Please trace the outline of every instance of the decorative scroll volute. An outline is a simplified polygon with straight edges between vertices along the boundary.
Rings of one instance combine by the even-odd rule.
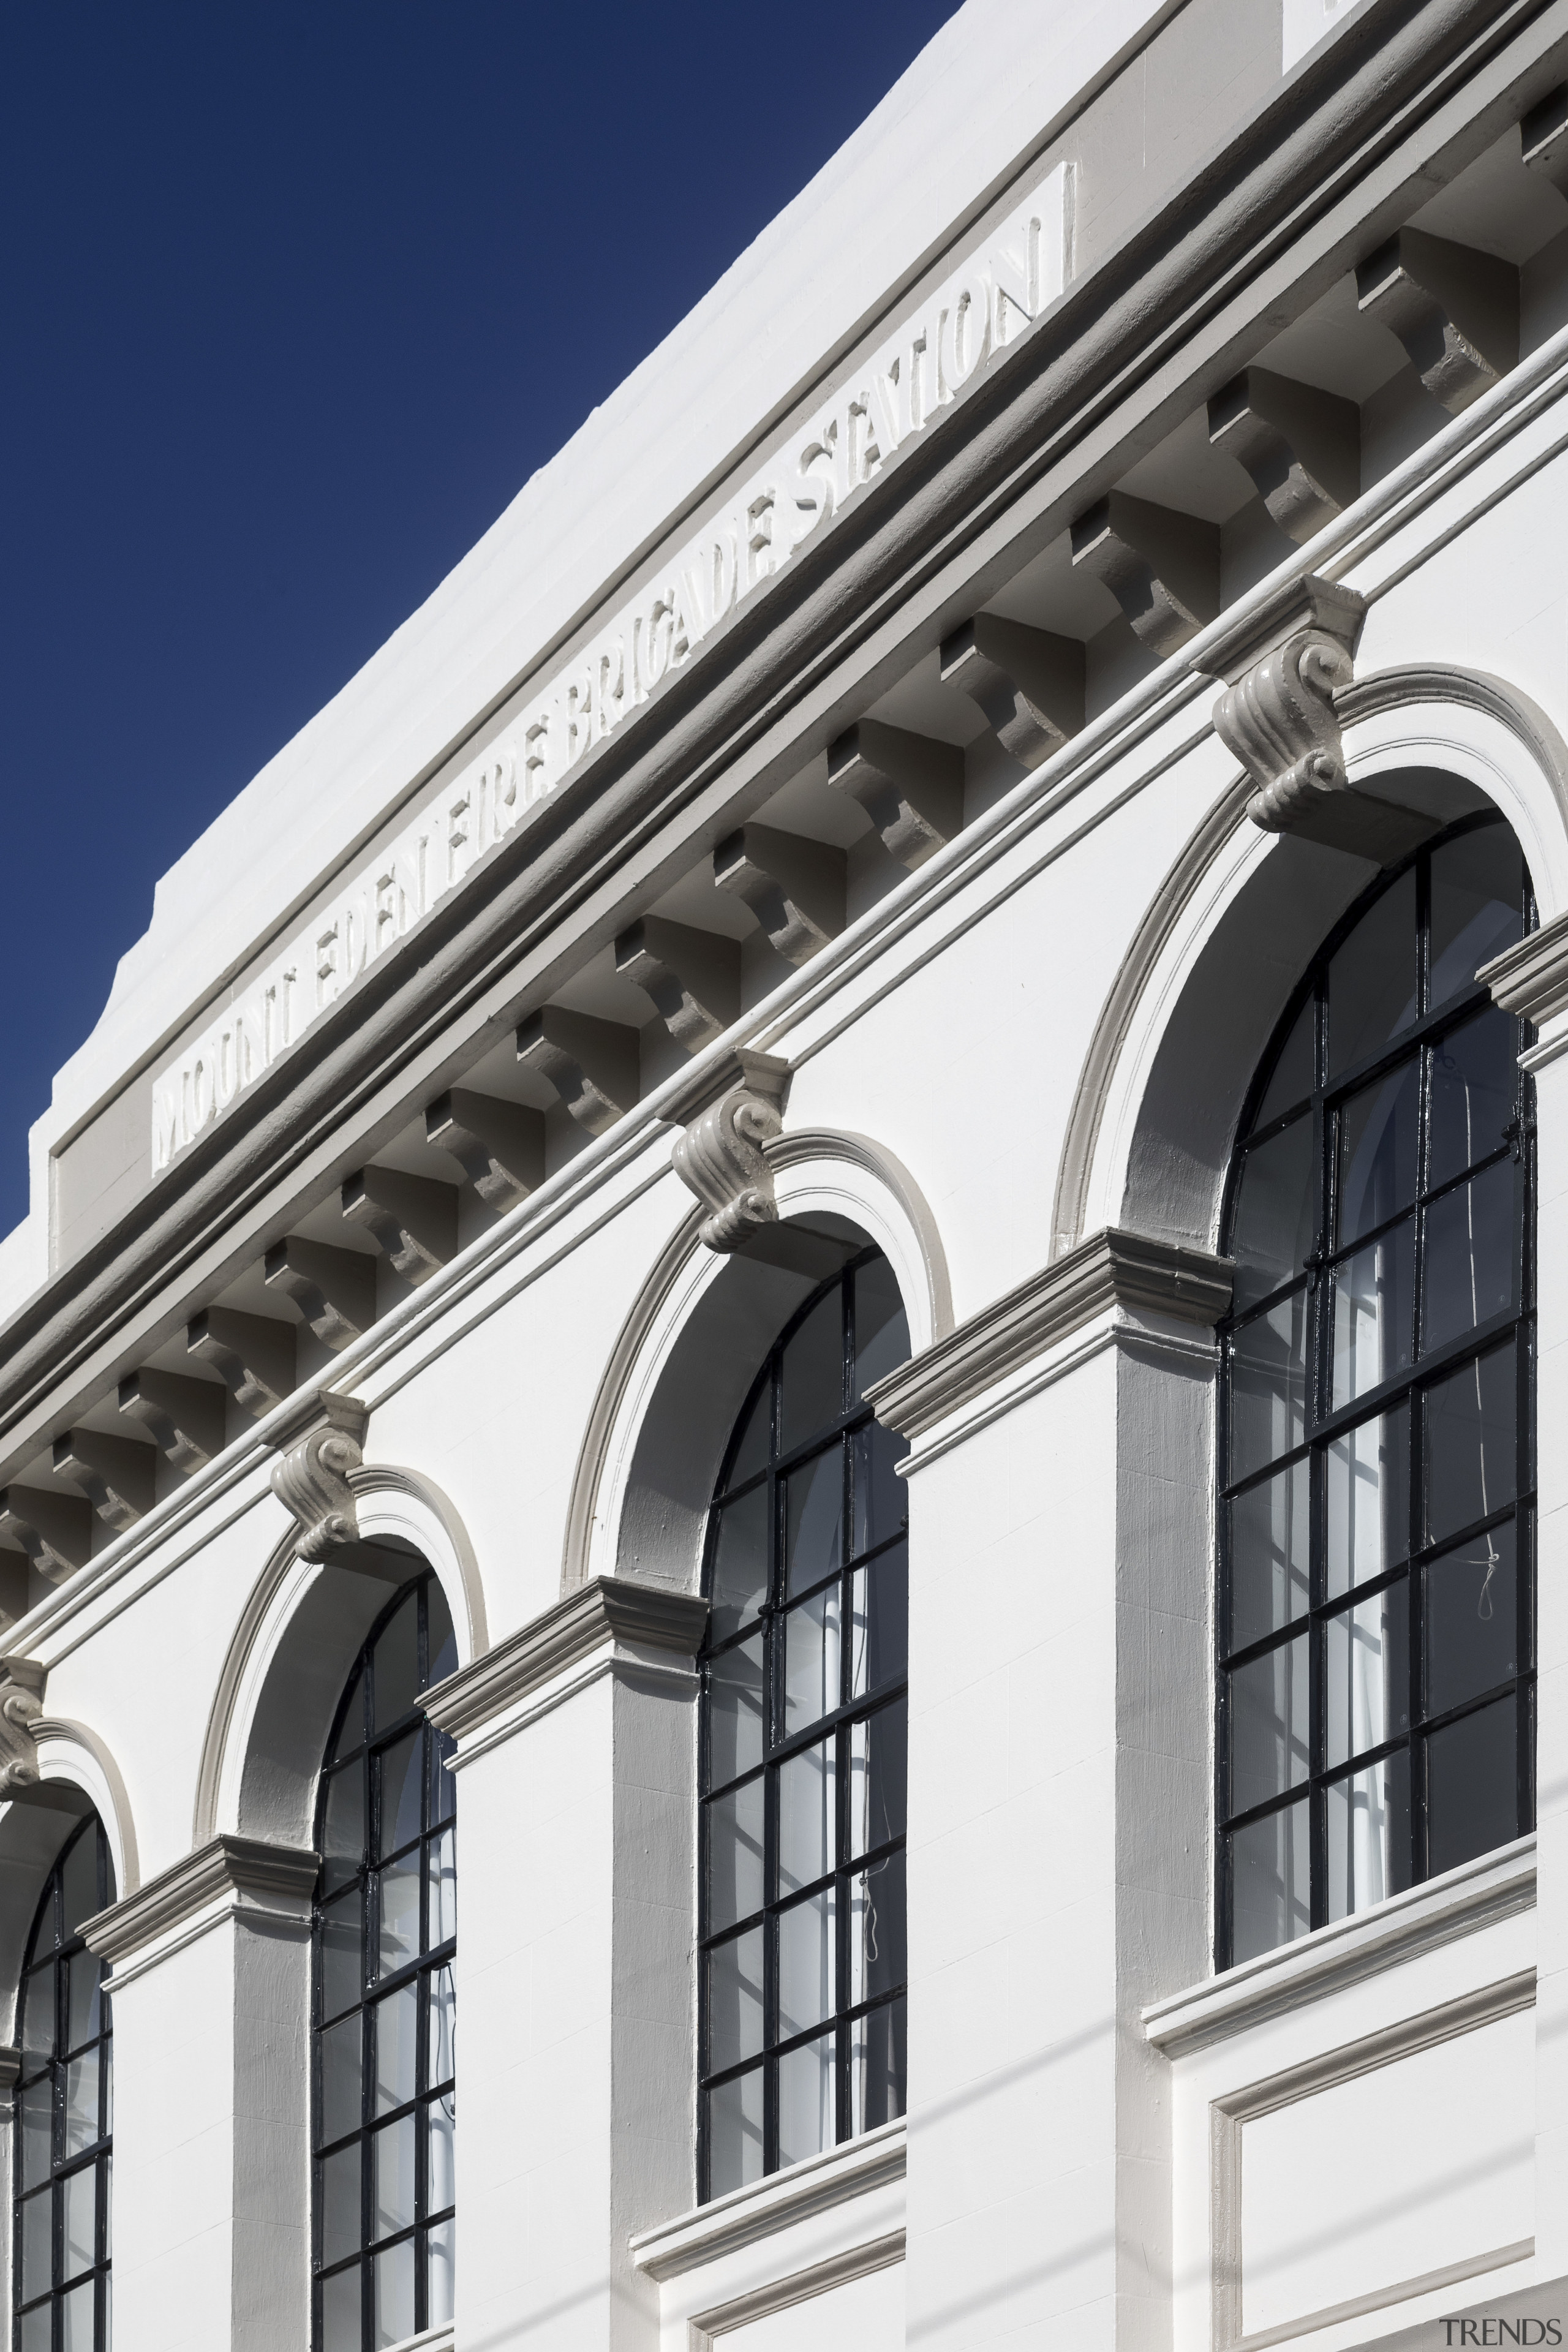
[[[777,1057],[741,1048],[736,1051],[731,1084],[694,1115],[673,1148],[672,1167],[710,1213],[699,1228],[700,1239],[721,1255],[734,1251],[763,1225],[777,1219],[773,1176],[762,1148],[783,1130],[782,1107],[789,1065]]]
[[[1331,699],[1334,691],[1352,680],[1352,659],[1343,645],[1323,632],[1304,629],[1266,656],[1219,699],[1214,714],[1216,731],[1258,785],[1247,808],[1250,819],[1265,831],[1285,831],[1316,795],[1346,789],[1341,728]]]
[[[356,1501],[348,1478],[363,1463],[362,1448],[368,1412],[361,1401],[318,1390],[299,1400],[297,1410],[273,1438],[282,1455],[271,1473],[273,1490],[302,1529],[297,1550],[303,1559],[323,1563],[337,1549],[359,1542]]]
[[[41,1716],[46,1668],[28,1660],[8,1659],[3,1662],[3,1675],[0,1678],[0,1801],[10,1801],[23,1790],[37,1785],[40,1777],[34,1728]]]
[[[1207,667],[1228,683],[1214,709],[1215,729],[1256,786],[1247,813],[1262,830],[1291,831],[1323,796],[1347,793],[1342,732],[1332,696],[1352,681],[1352,658],[1366,607],[1359,594],[1310,574],[1285,584],[1261,609],[1247,614],[1214,646]]]

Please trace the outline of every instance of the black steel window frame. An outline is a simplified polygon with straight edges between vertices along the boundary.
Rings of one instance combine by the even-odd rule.
[[[1296,988],[1262,1057],[1240,1118],[1222,1211],[1224,1247],[1231,1245],[1247,1155],[1288,1129],[1307,1097],[1297,1096],[1265,1124],[1253,1125],[1305,1003],[1314,1005],[1311,1162],[1316,1188],[1315,1228],[1303,1269],[1221,1323],[1216,1596],[1215,1968],[1233,1964],[1232,1836],[1306,1800],[1309,1805],[1310,1929],[1330,1923],[1327,1792],[1392,1757],[1408,1757],[1408,1825],[1400,1881],[1411,1886],[1428,1877],[1426,1752],[1429,1736],[1514,1696],[1516,1835],[1534,1826],[1535,1444],[1534,1133],[1532,1081],[1516,1064],[1512,1115],[1492,1150],[1428,1187],[1432,1053],[1492,1001],[1475,982],[1430,1003],[1430,859],[1438,849],[1502,822],[1484,814],[1452,825],[1379,877],[1335,925]],[[1426,1709],[1426,1568],[1510,1523],[1515,1529],[1516,1672],[1443,1709]],[[1514,1490],[1507,1504],[1426,1541],[1429,1398],[1445,1380],[1513,1349]],[[1513,1306],[1424,1353],[1421,1332],[1429,1212],[1490,1168],[1512,1168]],[[1409,1403],[1404,1551],[1383,1573],[1330,1594],[1325,1575],[1328,1451],[1337,1439]],[[1332,959],[1383,896],[1415,873],[1418,1017],[1375,1050],[1330,1076],[1328,974]],[[1308,1608],[1254,1642],[1230,1650],[1234,1568],[1229,1504],[1299,1464],[1309,1464],[1310,1590]],[[1390,1737],[1328,1762],[1326,1643],[1329,1622],[1405,1585],[1408,1636],[1405,1726]],[[1416,1319],[1408,1364],[1378,1385],[1333,1408],[1331,1304],[1336,1273],[1414,1213],[1412,1311]],[[1415,1200],[1339,1244],[1339,1113],[1362,1089],[1411,1064],[1420,1072]],[[1309,1769],[1279,1792],[1230,1813],[1231,1680],[1237,1670],[1285,1648],[1308,1633]],[[1299,1293],[1306,1298],[1306,1376],[1301,1441],[1231,1481],[1230,1450],[1237,1339]],[[1523,858],[1522,932],[1537,919]],[[1513,1023],[1520,1054],[1535,1034],[1525,1021]]]
[[[898,1526],[856,1549],[856,1440],[873,1431],[861,1448],[867,1479],[874,1446],[885,1470],[909,1450],[856,1395],[855,1276],[882,1256],[872,1247],[858,1255],[811,1295],[787,1323],[748,1392],[730,1442],[709,1519],[704,1586],[710,1592],[722,1511],[760,1488],[766,1491],[769,1559],[765,1602],[727,1636],[706,1641],[702,1660],[700,1887],[699,2168],[700,2200],[711,2196],[708,2094],[760,2069],[756,2056],[710,2072],[709,1957],[717,1948],[759,1927],[763,1930],[763,2176],[780,2168],[776,2063],[835,2032],[835,2143],[851,2137],[851,2035],[855,2025],[881,2017],[900,2059],[897,2112],[903,2111],[906,1981],[902,1979],[858,2002],[850,2000],[850,1883],[876,1873],[901,1872],[906,1830],[853,1851],[851,1743],[855,1730],[901,1709],[907,1753],[908,1669],[855,1695],[854,1582],[868,1571],[907,1552],[907,1488]],[[778,1892],[778,1793],[782,1768],[830,1738],[835,1741],[835,1865],[815,1881]],[[780,2037],[776,1924],[782,1913],[808,1904],[830,1886],[837,1891],[834,2009],[797,2033]],[[788,1451],[781,1450],[781,1370],[792,1340],[835,1289],[842,1300],[841,1409]],[[763,1905],[713,1929],[710,1904],[712,1802],[760,1780],[764,1787]],[[710,1691],[715,1663],[754,1639],[761,1628],[764,1645],[763,1760],[717,1784],[711,1776]],[[787,1587],[785,1515],[788,1477],[837,1444],[842,1455],[842,1559],[838,1567],[792,1590]],[[784,1731],[784,1625],[789,1614],[837,1588],[839,1601],[839,1705],[791,1733]],[[768,1459],[763,1468],[730,1483],[757,1403],[768,1397]]]
[[[111,2024],[109,2000],[101,1991],[102,1963],[89,1951],[76,1927],[116,1899],[112,1865],[102,1827],[94,1814],[73,1832],[50,1870],[34,1922],[19,1992],[17,2036],[21,2064],[13,2102],[13,2337],[16,2352],[64,2352],[67,2294],[91,2297],[93,2352],[108,2352],[110,2332]],[[74,2190],[92,2177],[92,2260],[66,2275],[68,2239],[66,2210]],[[48,2282],[41,2293],[27,2295],[42,2235],[47,2241]],[[67,1922],[67,1904],[79,1893],[84,1869],[89,1882],[85,1903],[71,1903],[78,1916]],[[47,2142],[47,2161],[40,2165],[40,2126]],[[48,2210],[44,2231],[34,2217]]]
[[[455,2121],[455,2030],[450,2043],[452,2065],[437,2070],[433,2005],[437,1979],[447,1972],[448,2009],[455,1933],[432,1936],[433,1881],[440,1869],[455,1881],[455,1784],[445,1765],[455,1745],[412,1703],[385,1723],[377,1723],[376,1647],[402,1609],[413,1604],[417,1621],[416,1697],[439,1678],[433,1651],[446,1639],[441,1675],[454,1666],[446,1602],[432,1571],[402,1586],[377,1618],[348,1676],[327,1745],[317,1803],[317,1845],[324,1859],[313,1909],[311,1992],[312,2341],[318,2352],[338,2352],[326,2329],[326,2303],[333,2284],[359,2271],[360,2341],[366,2352],[377,2342],[376,2261],[407,2243],[414,2252],[414,2334],[430,2326],[428,2258],[431,2234],[455,2222],[455,2203],[428,2204],[430,2130],[434,2110]],[[378,2105],[377,2030],[385,2005],[410,1986],[416,1988],[416,2036],[412,2092],[395,2104]],[[413,2117],[415,2215],[380,2236],[375,2231],[375,2142]],[[385,1762],[412,1737],[419,1742],[418,1826],[383,1851]],[[385,1880],[395,1871],[405,1879],[412,1862],[418,1889],[416,1953],[403,1965],[381,1969]],[[358,2025],[359,2118],[348,2130],[328,2132],[328,2036],[353,2032]],[[324,2244],[328,2217],[327,2168],[358,2151],[358,2242],[342,2255]],[[334,1786],[357,1775],[363,1829],[358,1856],[331,1850],[344,1842],[331,1825]],[[352,2000],[328,2001],[328,1944],[335,1926],[347,1927],[336,1949],[358,1945],[359,1965]]]

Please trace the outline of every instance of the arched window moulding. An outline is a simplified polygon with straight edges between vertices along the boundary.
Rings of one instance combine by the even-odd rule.
[[[284,1664],[312,1591],[339,1570],[299,1557],[300,1528],[293,1525],[268,1559],[250,1595],[221,1671],[205,1738],[194,1811],[193,1846],[199,1848],[219,1832],[258,1833],[260,1823],[247,1820],[247,1778],[256,1759],[258,1727],[275,1671]],[[461,1666],[470,1664],[489,1648],[488,1619],[478,1559],[458,1512],[434,1481],[399,1465],[370,1463],[349,1473],[361,1542],[388,1544],[410,1556],[410,1573],[415,1572],[414,1554],[435,1570],[451,1612]],[[312,1780],[321,1758],[307,1759],[309,1740],[302,1728],[300,1767]]]
[[[114,1868],[115,1883],[121,1898],[138,1892],[141,1883],[138,1841],[125,1781],[109,1747],[95,1731],[77,1722],[51,1717],[46,1711],[35,1726],[40,1783],[63,1783],[79,1790],[89,1801],[105,1831]]]
[[[720,1452],[734,1420],[733,1376],[749,1378],[791,1310],[781,1307],[771,1328],[765,1301],[731,1311],[742,1258],[714,1255],[699,1239],[701,1209],[685,1217],[654,1266],[616,1341],[592,1410],[574,1482],[563,1559],[563,1594],[598,1576],[657,1573],[694,1588],[700,1572],[700,1538]],[[920,1187],[895,1156],[869,1138],[835,1130],[799,1129],[780,1134],[763,1147],[777,1204],[779,1243],[759,1245],[788,1254],[791,1225],[856,1235],[880,1247],[892,1267],[908,1313],[912,1349],[918,1354],[953,1328],[951,1286],[941,1234]],[[638,1447],[651,1432],[650,1417],[679,1384],[679,1349],[710,1323],[727,1373],[722,1399],[714,1399],[714,1430],[699,1429],[685,1477],[678,1470],[666,1494],[653,1495],[637,1475]]]
[[[1242,778],[1218,800],[1166,875],[1102,1009],[1079,1077],[1059,1160],[1052,1222],[1052,1257],[1059,1257],[1096,1230],[1124,1225],[1214,1247],[1228,1139],[1247,1082],[1289,990],[1330,927],[1372,877],[1373,865],[1282,834],[1262,834],[1246,816],[1252,782]],[[1371,795],[1418,803],[1423,788],[1444,800],[1443,819],[1489,803],[1509,821],[1530,865],[1542,925],[1568,908],[1568,746],[1532,700],[1500,679],[1434,665],[1378,672],[1335,695],[1348,782]],[[1193,1087],[1190,1065],[1181,1075],[1212,1148],[1215,1166],[1184,1165],[1183,1139],[1152,1136],[1162,1056],[1201,1050],[1203,962],[1230,934],[1237,957],[1265,952],[1278,982],[1278,1003],[1266,988],[1241,1013],[1257,1033],[1215,1045],[1228,1093],[1205,1097]]]

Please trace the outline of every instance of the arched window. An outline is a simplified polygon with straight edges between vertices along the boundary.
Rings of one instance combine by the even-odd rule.
[[[1219,1966],[1280,1945],[1521,1834],[1532,1822],[1532,1354],[1530,1089],[1517,1064],[1527,1033],[1474,982],[1477,967],[1521,938],[1531,919],[1529,879],[1512,834],[1499,821],[1458,825],[1371,889],[1331,936],[1289,1007],[1254,1090],[1229,1183],[1224,1244],[1237,1261],[1235,1304],[1224,1337],[1219,1591]]]
[[[451,1620],[439,1583],[429,1574],[403,1589],[374,1625],[351,1675],[327,1748],[319,1798],[317,1840],[323,1862],[315,1910],[312,2081],[316,2352],[371,2352],[449,2319],[453,2312],[455,2071],[455,1787],[444,1765],[453,1744],[423,1716],[419,1695],[457,1667]]]
[[[101,1962],[81,1941],[80,1925],[116,1899],[113,1867],[101,1827],[94,1815],[76,1828],[48,1875],[29,1941],[17,2005],[20,2066],[14,2105],[14,2352],[108,2352],[110,2339],[111,2063],[110,2005],[100,1993]]]
[[[909,1355],[907,1323],[888,1261],[870,1250],[823,1285],[795,1316],[752,1387],[725,1457],[708,1530],[706,1575],[711,1610],[702,1665],[701,2194],[710,2198],[902,2114],[906,2078],[904,1840],[907,1731],[907,1493],[894,1468],[907,1446],[872,1419],[863,1391]]]

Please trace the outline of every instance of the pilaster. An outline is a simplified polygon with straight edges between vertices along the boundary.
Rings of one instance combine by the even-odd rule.
[[[485,1861],[461,1876],[457,1988],[466,2067],[458,2158],[463,2251],[458,2283],[458,2341],[503,2342],[525,2321],[547,2324],[552,2347],[651,2347],[658,2344],[658,2286],[632,2263],[627,2241],[694,2202],[696,1670],[707,1604],[675,1589],[605,1577],[581,1586],[427,1696],[427,1713],[456,1738],[460,1852]]]

